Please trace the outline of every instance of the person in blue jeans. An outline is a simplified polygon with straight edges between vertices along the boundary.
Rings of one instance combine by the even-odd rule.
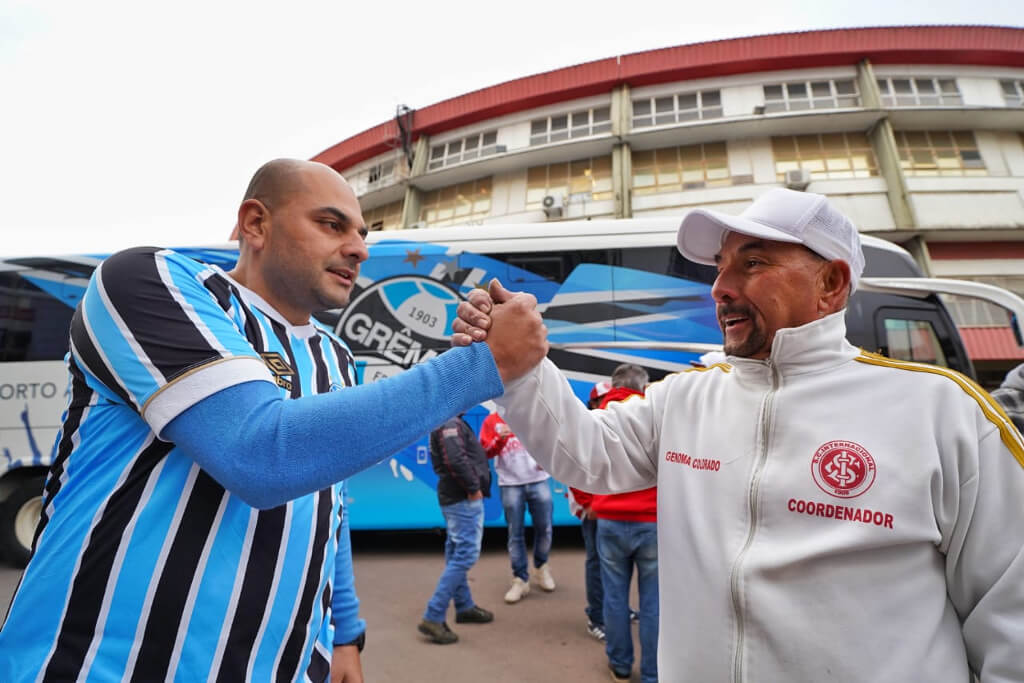
[[[602,519],[598,522],[597,535],[604,593],[604,604],[606,651],[614,680],[629,680],[634,658],[630,613],[628,599],[634,566],[636,567],[639,598],[639,636],[641,651],[641,680],[645,683],[657,682],[657,654],[659,607],[657,539],[656,523]]]
[[[490,495],[491,474],[486,454],[472,429],[460,415],[447,421],[431,433],[430,442],[432,466],[439,479],[437,489],[439,501],[446,523],[445,566],[434,592],[428,603],[418,630],[434,643],[451,644],[458,640],[457,634],[451,630],[445,619],[449,604],[454,602],[456,623],[487,623],[493,621],[493,613],[476,605],[470,591],[467,574],[479,557],[483,533],[484,511],[483,498]]]
[[[606,653],[612,681],[629,681],[634,660],[630,607],[628,601],[633,570],[636,566],[639,601],[639,635],[641,650],[641,680],[645,683],[656,683],[659,622],[658,548],[657,539],[657,486],[643,490],[611,495],[592,495],[590,503],[591,512],[597,519],[596,541],[601,565]],[[634,364],[622,364],[612,373],[612,388],[603,398],[599,407],[605,408],[609,403],[643,395],[648,379],[647,371]]]
[[[485,420],[481,428],[480,441],[489,457],[494,458],[508,531],[508,550],[513,575],[511,585],[504,597],[505,602],[511,604],[519,601],[529,593],[528,557],[525,542],[525,510],[529,509],[534,531],[533,559],[536,570],[535,577],[540,588],[549,592],[557,588],[548,564],[552,540],[552,497],[548,474],[540,467],[497,413],[492,413]]]

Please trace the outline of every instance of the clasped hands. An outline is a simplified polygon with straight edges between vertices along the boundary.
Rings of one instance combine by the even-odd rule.
[[[489,346],[502,380],[505,384],[524,375],[537,365],[548,353],[547,330],[537,309],[537,301],[533,295],[522,292],[513,293],[505,289],[498,280],[494,278],[490,283],[488,290],[474,289],[467,295],[467,300],[459,303],[453,327],[452,346],[467,346],[474,342],[484,342]]]

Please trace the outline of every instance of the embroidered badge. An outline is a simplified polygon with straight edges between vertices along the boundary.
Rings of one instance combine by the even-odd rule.
[[[873,458],[861,445],[849,441],[838,440],[828,442],[819,447],[812,458],[811,468],[813,477],[819,488],[830,495],[840,498],[851,498],[859,496],[869,489],[875,480],[876,468]]]

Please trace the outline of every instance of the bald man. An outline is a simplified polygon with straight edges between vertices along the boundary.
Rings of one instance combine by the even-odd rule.
[[[274,160],[255,173],[236,216],[241,256],[229,273],[165,249],[135,248],[113,255],[96,270],[71,325],[69,402],[44,494],[44,510],[29,563],[0,634],[0,678],[3,682],[80,680],[261,680],[362,681],[359,655],[365,632],[354,590],[342,481],[419,438],[444,420],[503,392],[503,384],[537,363],[541,358],[517,358],[499,343],[456,349],[391,379],[360,387],[347,345],[311,317],[314,312],[346,305],[368,251],[359,203],[347,182],[330,167],[306,161]],[[544,329],[529,296],[510,314],[519,329],[543,342]]]

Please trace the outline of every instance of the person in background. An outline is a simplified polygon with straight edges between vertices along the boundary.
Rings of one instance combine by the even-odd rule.
[[[366,634],[355,594],[343,481],[415,440],[446,419],[502,392],[504,383],[529,368],[525,356],[501,343],[453,350],[394,377],[357,387],[354,361],[345,343],[312,317],[314,312],[346,306],[368,253],[359,202],[348,183],[328,165],[280,158],[263,165],[252,178],[236,213],[239,259],[230,273],[163,248],[139,247],[114,254],[97,267],[70,324],[69,398],[46,485],[32,553],[0,631],[0,681],[138,680],[250,680],[363,681],[359,655]],[[545,332],[533,298],[525,294],[512,311],[518,336],[535,336],[534,364],[546,351]]]
[[[1020,364],[1009,372],[999,388],[992,392],[992,396],[998,401],[1019,431],[1024,431],[1024,364]]]
[[[639,601],[639,636],[641,651],[641,680],[645,683],[654,683],[658,680],[657,659],[659,607],[657,520],[657,486],[637,491],[610,495],[593,495],[590,506],[597,523],[596,535],[604,600],[605,647],[612,681],[629,681],[634,658],[629,601],[630,586],[635,566]],[[649,378],[646,370],[635,364],[622,364],[614,370],[611,380],[612,388],[602,399],[600,407],[605,408],[611,403],[642,397]]]
[[[519,601],[529,593],[528,557],[525,541],[525,513],[528,508],[533,526],[533,556],[537,582],[542,589],[549,592],[555,590],[556,585],[548,563],[552,540],[552,497],[549,481],[550,475],[540,467],[498,414],[490,413],[481,427],[480,440],[490,458],[494,458],[508,531],[508,550],[513,576],[511,585],[504,597],[505,602],[511,604]]]
[[[486,455],[475,433],[461,414],[444,423],[430,434],[431,465],[438,476],[437,494],[446,523],[445,568],[417,629],[435,643],[446,644],[457,642],[458,637],[447,625],[445,617],[449,604],[454,602],[456,623],[488,623],[494,620],[493,613],[474,604],[466,574],[479,558],[484,526],[484,497],[490,497],[491,474]]]
[[[596,536],[597,521],[590,508],[592,494],[567,486],[567,494],[571,513],[580,519],[581,529],[585,552],[585,589],[587,605],[584,609],[588,619],[586,628],[589,635],[600,641],[604,641],[605,637],[603,609],[603,590],[601,580],[601,567],[597,549]],[[587,405],[591,409],[597,409],[605,395],[612,388],[610,382],[603,380],[594,384],[590,392]]]
[[[609,381],[604,380],[599,382],[595,383],[590,392],[587,404],[588,409],[595,409],[599,408],[606,394],[611,390],[612,386]]]

